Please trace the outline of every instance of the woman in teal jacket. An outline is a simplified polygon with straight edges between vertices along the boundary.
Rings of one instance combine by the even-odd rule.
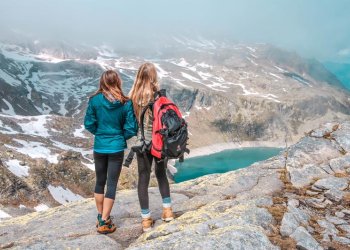
[[[111,219],[110,215],[114,202],[117,184],[120,174],[124,157],[124,150],[127,146],[126,141],[137,134],[138,127],[136,119],[134,114],[132,102],[123,93],[121,88],[122,82],[118,74],[112,70],[108,70],[102,74],[98,91],[90,98],[84,121],[85,128],[95,136],[94,141],[94,155],[96,178],[96,182],[94,195],[98,212],[97,231],[104,234],[115,232],[116,228]],[[104,190],[107,183],[107,189],[105,194]]]

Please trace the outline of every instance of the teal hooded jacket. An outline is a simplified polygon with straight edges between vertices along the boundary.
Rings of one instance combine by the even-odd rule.
[[[98,153],[113,153],[123,151],[127,146],[126,141],[132,137],[137,135],[138,126],[134,112],[132,103],[130,100],[123,104],[118,101],[111,102],[101,93],[100,93],[90,98],[84,121],[85,128],[95,136],[94,141],[94,151]]]

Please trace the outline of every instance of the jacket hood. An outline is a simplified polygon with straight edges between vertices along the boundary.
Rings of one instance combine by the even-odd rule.
[[[116,100],[114,102],[110,102],[102,93],[98,95],[100,96],[99,97],[101,104],[102,102],[102,105],[108,109],[116,109],[122,107],[123,105],[120,101]]]

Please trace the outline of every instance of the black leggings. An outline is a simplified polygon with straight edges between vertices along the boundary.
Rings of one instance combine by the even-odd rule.
[[[150,180],[150,173],[145,162],[142,154],[137,154],[138,171],[139,175],[138,184],[138,195],[141,209],[149,209],[149,205],[148,188]],[[169,184],[166,173],[166,166],[164,166],[164,162],[159,162],[159,160],[151,155],[152,154],[148,153],[147,154],[148,159],[151,166],[154,158],[155,160],[155,172],[160,192],[163,199],[169,197],[170,197],[170,191]]]
[[[120,152],[107,154],[94,152],[95,170],[96,174],[96,178],[95,193],[100,194],[104,194],[104,190],[107,181],[107,190],[105,196],[105,198],[115,199],[117,184],[121,172],[124,155],[124,151]]]

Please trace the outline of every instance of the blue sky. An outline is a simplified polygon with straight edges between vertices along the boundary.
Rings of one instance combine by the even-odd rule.
[[[176,1],[163,0],[35,0],[0,0],[0,39],[5,37],[11,31],[22,33],[36,39],[61,40],[92,43],[107,43],[111,44],[141,46],[143,40],[150,40],[164,37],[170,34],[192,36],[200,36],[216,39],[224,39],[242,42],[265,42],[296,51],[306,57],[315,57],[321,60],[350,61],[350,1],[344,0],[250,0],[180,0]]]

